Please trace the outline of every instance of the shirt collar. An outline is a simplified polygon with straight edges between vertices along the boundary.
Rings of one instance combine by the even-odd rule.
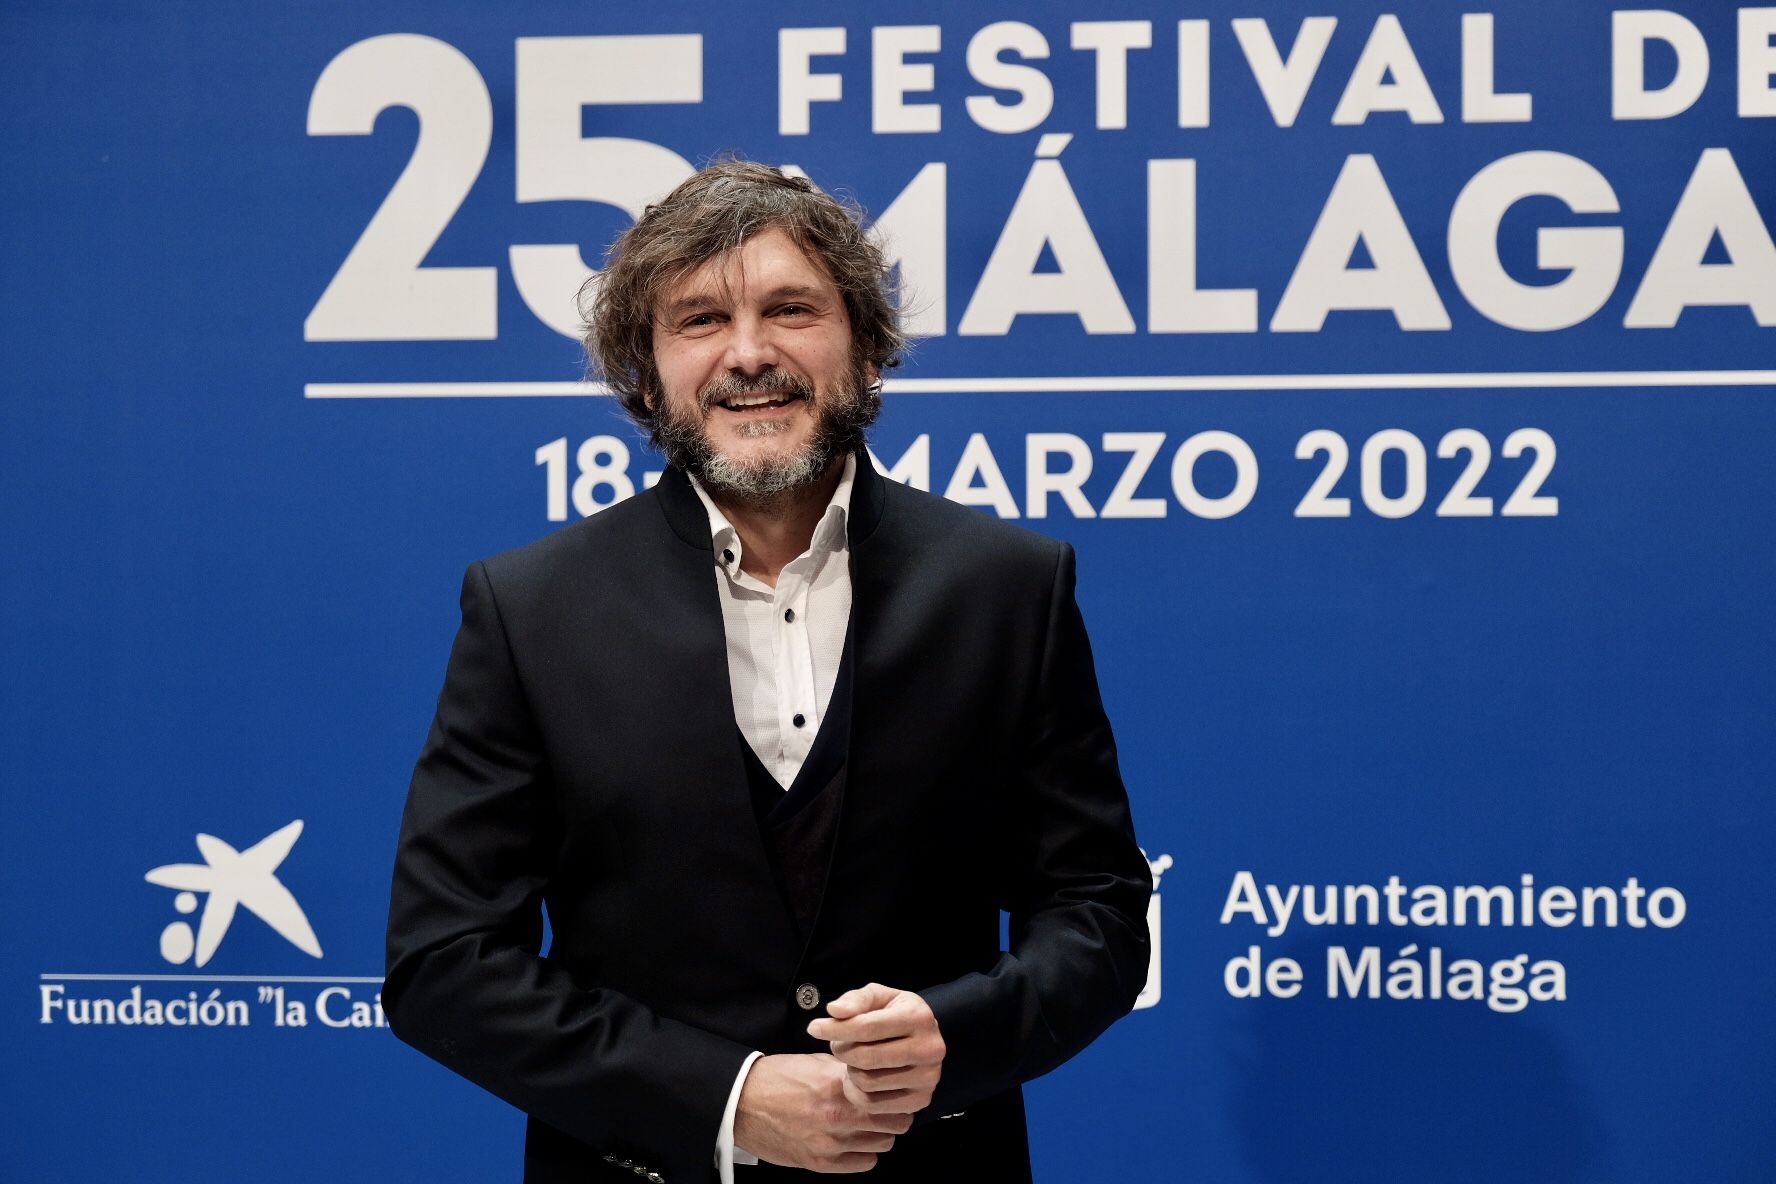
[[[846,456],[839,481],[824,513],[814,531],[809,550],[816,553],[836,553],[844,551],[848,545],[847,524],[857,468],[856,454]],[[691,486],[705,508],[708,517],[712,546],[717,564],[731,575],[738,575],[741,569],[742,545],[737,531],[712,499],[696,476],[687,473]]]

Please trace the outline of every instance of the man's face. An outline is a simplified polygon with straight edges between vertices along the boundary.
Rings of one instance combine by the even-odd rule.
[[[655,312],[652,347],[661,390],[651,395],[659,442],[667,460],[718,489],[751,496],[770,496],[813,483],[824,474],[835,456],[860,442],[862,429],[874,418],[875,400],[864,390],[877,377],[873,367],[855,362],[851,327],[842,295],[827,273],[778,228],[760,232],[729,255],[706,262],[664,293]]]

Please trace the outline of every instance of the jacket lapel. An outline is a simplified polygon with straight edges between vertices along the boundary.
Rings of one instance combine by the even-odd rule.
[[[730,905],[749,917],[771,920],[770,931],[761,934],[761,945],[792,958],[800,947],[798,930],[777,889],[752,804],[734,712],[725,633],[706,511],[683,472],[668,466],[655,489],[668,527],[686,546],[670,546],[662,556],[661,578],[670,604],[686,606],[675,618],[676,637],[670,641],[670,651],[684,655],[674,672],[674,709],[669,743],[696,758],[698,768],[708,770],[706,835],[725,848],[725,859],[739,862],[740,880],[729,885]]]
[[[894,627],[890,620],[894,589],[910,577],[902,561],[911,557],[909,542],[885,527],[887,491],[867,452],[859,451],[847,524],[853,597],[851,629],[847,639],[852,665],[852,706],[843,797],[815,920],[805,939],[798,939],[796,922],[776,885],[768,853],[751,805],[728,677],[725,630],[715,579],[707,512],[688,479],[678,469],[667,467],[655,489],[671,532],[688,546],[671,549],[674,598],[696,607],[686,645],[694,648],[697,660],[690,662],[683,742],[722,754],[713,823],[744,848],[748,912],[762,916],[767,895],[787,946],[799,952],[798,968],[824,939],[820,929],[825,899],[833,881],[832,860],[876,847],[866,840],[859,847],[847,841],[859,818],[878,806],[877,778],[871,777],[870,743],[896,743],[883,735],[884,724],[891,730],[892,695],[880,674]],[[782,949],[774,926],[772,949]]]
[[[844,918],[833,920],[828,906],[834,884],[840,877],[882,884],[865,864],[874,858],[904,859],[905,851],[886,852],[878,836],[870,835],[872,815],[881,807],[883,788],[874,771],[880,764],[872,754],[881,744],[916,744],[915,738],[895,734],[891,717],[894,693],[883,676],[884,624],[893,604],[894,587],[910,575],[900,563],[906,552],[891,530],[883,530],[886,507],[885,479],[876,470],[867,451],[859,451],[848,520],[849,566],[852,583],[852,615],[846,643],[852,681],[843,793],[815,923],[803,952],[804,961],[817,953],[828,957],[841,954],[859,934],[849,934]]]

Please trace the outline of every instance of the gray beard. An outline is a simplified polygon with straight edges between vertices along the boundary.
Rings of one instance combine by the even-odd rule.
[[[855,365],[847,375],[850,391],[832,393],[816,403],[817,423],[808,443],[788,455],[743,461],[716,451],[709,438],[704,418],[718,400],[742,393],[791,391],[811,398],[813,393],[807,384],[781,371],[771,371],[752,381],[729,375],[705,387],[698,397],[704,412],[681,417],[663,409],[655,420],[653,441],[669,464],[695,476],[708,488],[752,503],[766,503],[814,484],[826,474],[834,458],[855,450],[864,444],[864,430],[879,414],[880,396],[868,389],[867,370]],[[762,421],[740,425],[742,437],[762,437],[788,430],[789,424]]]
[[[802,447],[785,457],[767,458],[751,463],[743,463],[723,454],[711,451],[697,471],[697,476],[708,487],[751,499],[769,498],[815,483],[825,472],[832,457],[830,442],[819,432]],[[742,436],[757,437],[774,434],[788,426],[774,423],[761,423],[743,426]]]

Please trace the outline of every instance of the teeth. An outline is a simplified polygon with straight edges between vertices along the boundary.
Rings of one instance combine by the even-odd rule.
[[[725,401],[725,406],[736,409],[790,401],[790,396],[779,393],[757,393],[734,396]]]

